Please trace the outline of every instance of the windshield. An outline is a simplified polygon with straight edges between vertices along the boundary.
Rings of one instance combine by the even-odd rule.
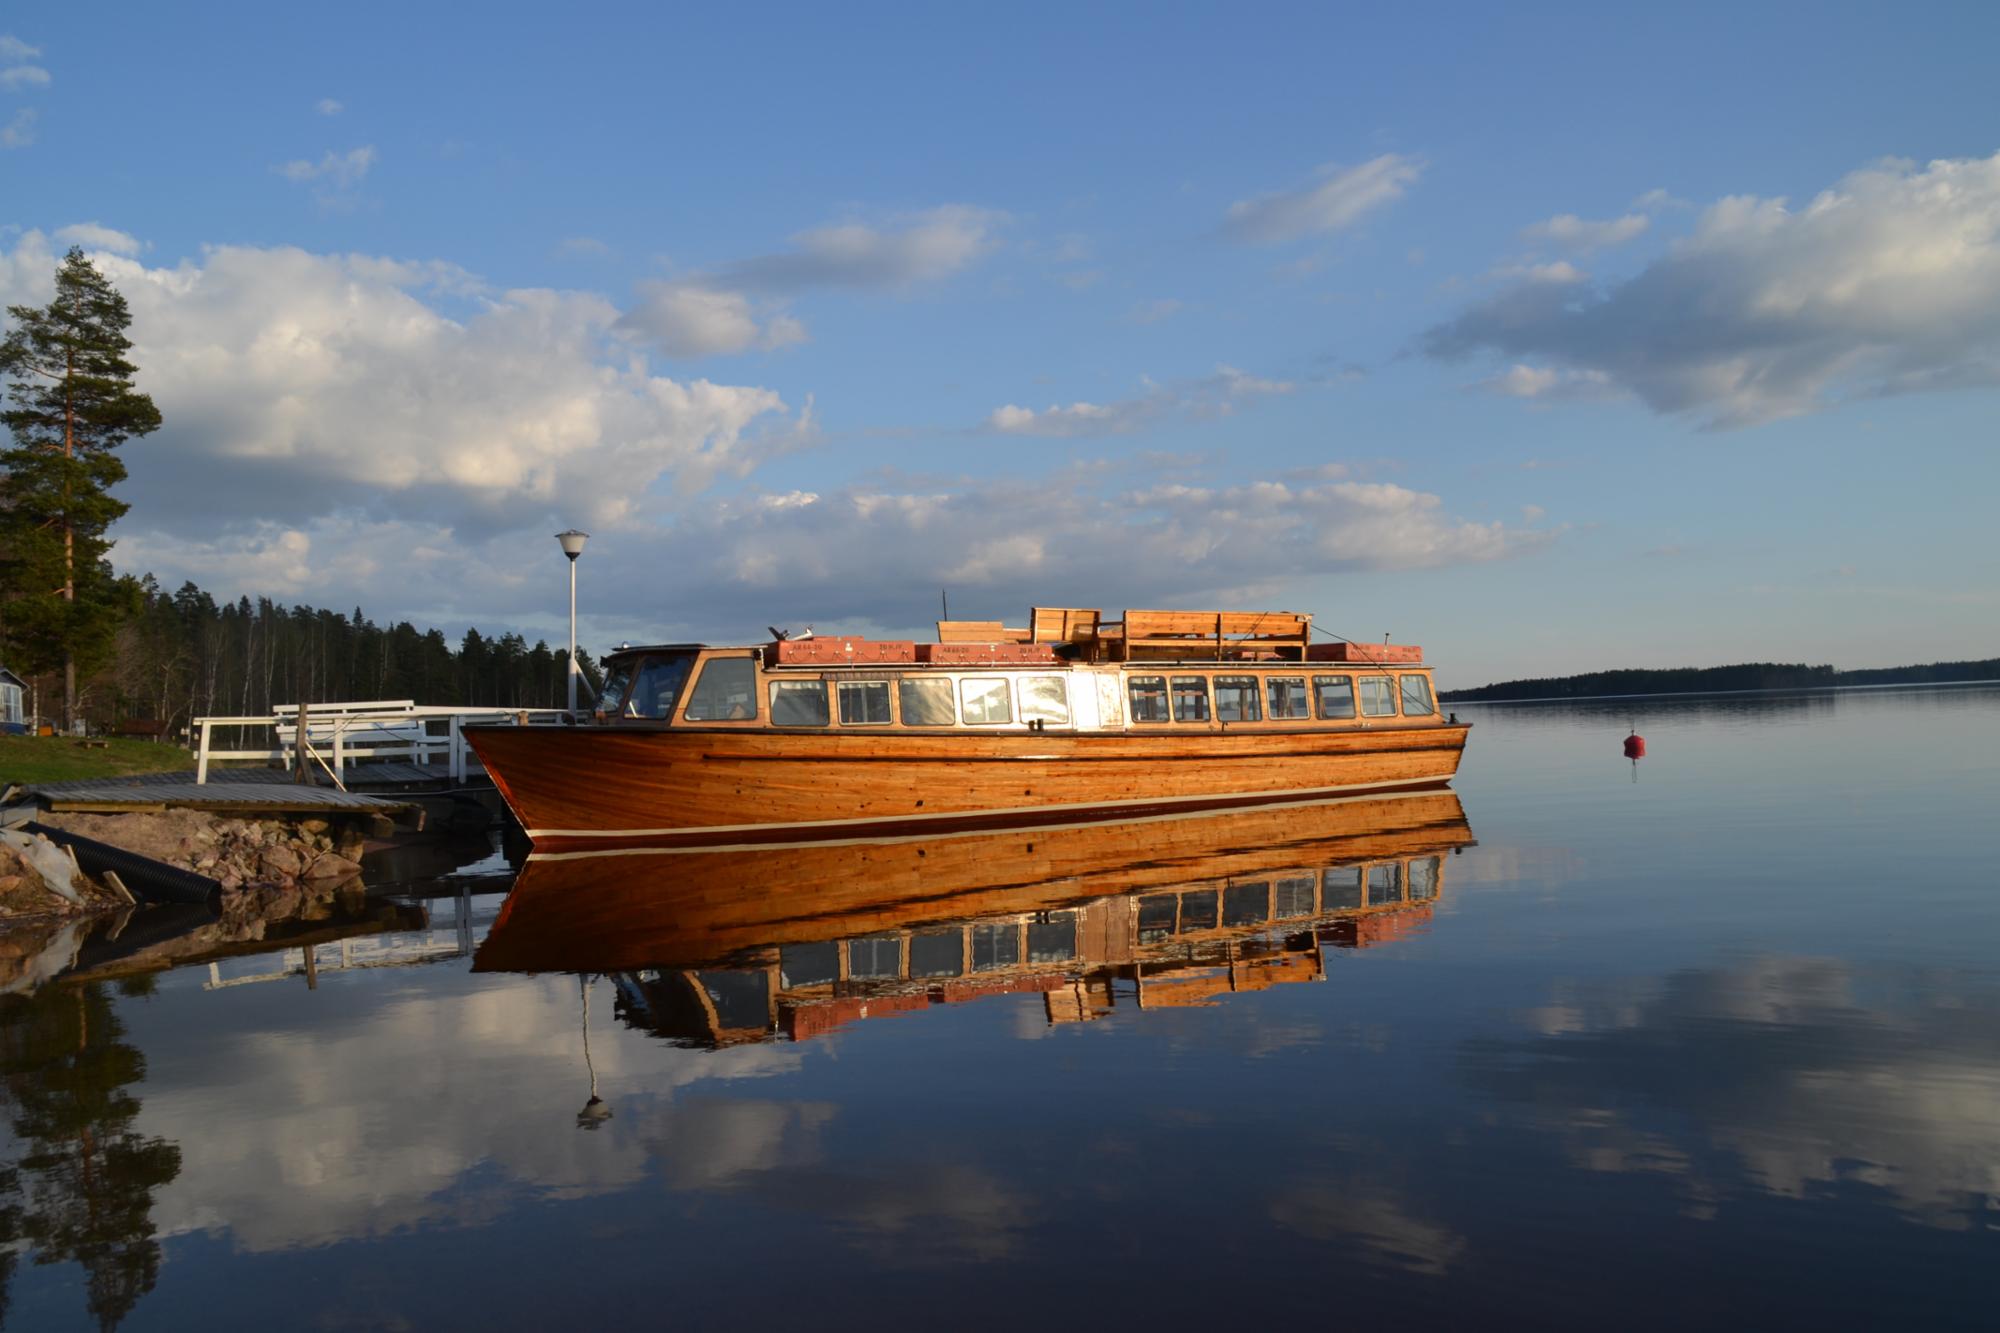
[[[607,667],[602,687],[598,694],[595,706],[597,712],[615,716],[622,701],[630,678],[630,665],[625,662],[617,662]]]
[[[694,654],[690,653],[671,656],[648,656],[642,660],[636,673],[622,716],[629,718],[646,718],[664,720],[671,717],[687,679]]]

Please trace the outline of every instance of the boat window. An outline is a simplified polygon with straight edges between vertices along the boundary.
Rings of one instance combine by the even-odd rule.
[[[906,726],[952,726],[956,721],[952,684],[949,679],[920,679],[904,678],[899,683],[899,702],[902,723]]]
[[[616,717],[619,713],[630,678],[629,663],[621,662],[608,667],[594,707],[596,712]]]
[[[1170,936],[1175,930],[1178,908],[1178,898],[1171,893],[1141,898],[1139,902],[1138,935],[1140,943],[1152,943]]]
[[[838,979],[838,943],[827,941],[780,947],[780,984],[787,989],[829,984]]]
[[[825,681],[786,681],[772,681],[768,687],[771,724],[778,726],[826,726],[829,722],[829,709]]]
[[[1314,877],[1310,873],[1278,879],[1275,884],[1273,915],[1279,919],[1290,919],[1313,915],[1315,890],[1316,886]]]
[[[1006,923],[976,925],[971,929],[972,967],[975,972],[990,971],[1019,964],[1021,955],[1020,946],[1020,927],[1015,921]]]
[[[1313,678],[1319,718],[1324,719],[1354,718],[1355,713],[1352,677],[1344,675],[1320,675]]]
[[[1213,890],[1186,892],[1181,897],[1180,931],[1184,934],[1192,930],[1213,929],[1217,923],[1218,894]]]
[[[1431,900],[1436,897],[1438,876],[1440,868],[1440,859],[1435,857],[1413,859],[1408,865],[1408,887],[1410,900],[1414,902]]]
[[[1396,712],[1395,698],[1391,679],[1386,676],[1365,676],[1360,679],[1361,714],[1369,717],[1394,716]]]
[[[910,975],[914,978],[956,977],[964,973],[964,941],[961,931],[953,929],[913,934],[910,939]]]
[[[1327,869],[1322,878],[1321,912],[1325,912],[1362,907],[1362,870],[1357,865]]]
[[[1375,906],[1401,901],[1401,862],[1369,866],[1368,871],[1368,905]]]
[[[713,971],[698,973],[697,979],[715,1009],[717,1030],[766,1028],[770,1021],[769,985],[768,973],[760,971]]]
[[[1421,675],[1404,675],[1399,678],[1401,687],[1402,711],[1405,716],[1427,716],[1436,713],[1429,680]]]
[[[1173,708],[1175,722],[1208,722],[1210,715],[1207,677],[1201,676],[1174,676],[1172,680]]]
[[[884,725],[890,722],[889,682],[885,681],[842,681],[837,686],[840,719],[842,726],[859,725]]]
[[[871,979],[896,978],[901,975],[902,940],[899,936],[889,935],[848,940],[849,967],[848,972],[850,979]]]
[[[1022,722],[1042,721],[1045,725],[1068,726],[1070,718],[1066,681],[1060,677],[1026,677],[1020,681],[1020,710]]]
[[[1262,719],[1257,679],[1250,676],[1217,676],[1214,681],[1216,718],[1223,722],[1254,722]]]
[[[1127,688],[1131,722],[1136,723],[1164,723],[1169,721],[1169,711],[1166,679],[1161,676],[1134,676],[1129,679]]]
[[[691,655],[672,657],[648,657],[641,662],[622,716],[662,719],[671,717],[687,678],[692,661]]]
[[[970,725],[985,725],[1004,724],[1012,721],[1008,682],[1003,679],[965,679],[961,683],[964,722]]]
[[[1267,715],[1271,720],[1308,719],[1312,715],[1304,677],[1270,677],[1266,682],[1268,708]]]
[[[1045,913],[1038,913],[1030,919],[1027,928],[1028,955],[1030,963],[1043,963],[1069,961],[1076,957],[1076,913],[1071,910]]]
[[[1243,926],[1263,923],[1268,919],[1269,885],[1266,881],[1257,883],[1229,885],[1223,894],[1222,921],[1225,926]]]
[[[750,656],[712,658],[703,668],[687,704],[684,717],[690,721],[731,721],[756,719],[758,710],[755,688],[756,668]]]

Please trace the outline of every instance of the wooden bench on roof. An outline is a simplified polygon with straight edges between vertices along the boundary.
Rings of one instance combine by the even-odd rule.
[[[1064,643],[1095,644],[1102,611],[1096,608],[1033,607],[1027,628],[1006,627],[1002,621],[942,620],[936,622],[939,643]]]
[[[1096,644],[1102,611],[1096,608],[1050,607],[1031,607],[1030,628],[1030,642]]]
[[[1123,620],[1098,626],[1098,640],[1106,660],[1137,661],[1171,659],[1222,660],[1305,660],[1310,647],[1311,616],[1292,612],[1255,612],[1128,610]]]
[[[999,621],[940,620],[936,622],[939,643],[996,643],[1028,641],[1026,630],[1007,628]]]

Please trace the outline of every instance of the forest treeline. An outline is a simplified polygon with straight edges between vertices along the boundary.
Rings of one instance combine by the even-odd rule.
[[[350,614],[302,605],[285,606],[265,598],[220,602],[191,582],[168,594],[149,577],[129,585],[129,610],[115,630],[115,647],[108,663],[80,684],[79,711],[94,730],[108,730],[131,718],[161,721],[177,731],[193,717],[223,715],[259,716],[292,704],[407,699],[422,705],[471,705],[535,709],[565,706],[566,651],[511,633],[490,637],[470,628],[455,645],[438,629],[420,630],[407,621],[378,625],[357,608]],[[593,699],[598,676],[587,651],[578,652],[584,676],[581,700]],[[50,717],[49,693],[60,681],[44,677],[41,714]]]
[[[1939,683],[2000,679],[2000,658],[1869,669],[1838,671],[1830,665],[1750,663],[1704,668],[1621,669],[1561,677],[1515,680],[1475,688],[1440,692],[1440,698],[1452,702],[1468,702],[1573,698],[1614,695],[1812,688],[1859,685]]]

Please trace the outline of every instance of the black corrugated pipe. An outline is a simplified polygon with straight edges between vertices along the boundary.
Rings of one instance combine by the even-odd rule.
[[[52,841],[71,849],[84,873],[101,877],[106,870],[115,873],[135,897],[151,902],[200,904],[219,912],[221,889],[220,881],[147,858],[132,852],[33,821],[25,826],[26,832],[43,834]]]

